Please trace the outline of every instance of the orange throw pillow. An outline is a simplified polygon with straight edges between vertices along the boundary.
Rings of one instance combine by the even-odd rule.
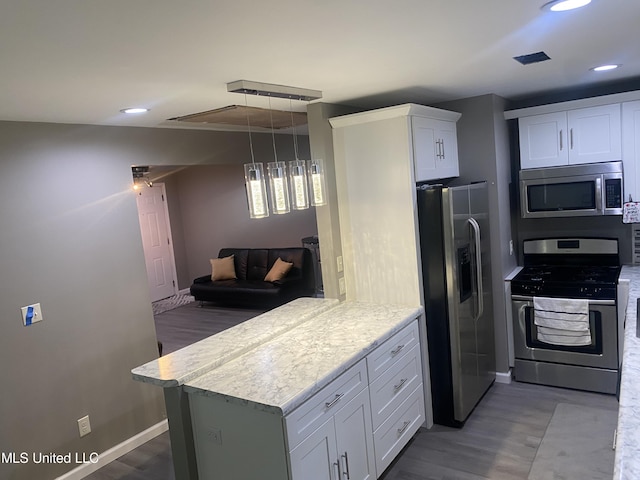
[[[272,267],[268,273],[265,277],[264,280],[268,282],[274,282],[280,280],[285,277],[294,264],[292,263],[283,261],[280,257],[274,263]]]
[[[210,259],[212,269],[211,280],[214,281],[219,280],[236,279],[236,276],[234,262],[234,255],[222,258]]]

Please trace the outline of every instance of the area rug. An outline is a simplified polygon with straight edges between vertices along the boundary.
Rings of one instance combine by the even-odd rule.
[[[152,303],[153,315],[156,315],[179,307],[190,303],[195,301],[194,296],[178,294],[171,297],[157,301]]]
[[[564,403],[558,403],[537,452],[528,477],[529,480],[610,480],[613,475],[615,453],[612,448],[614,432],[617,422],[617,411],[582,406]]]

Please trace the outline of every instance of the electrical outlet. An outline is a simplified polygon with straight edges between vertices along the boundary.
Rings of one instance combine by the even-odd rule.
[[[222,440],[221,429],[217,427],[209,427],[207,430],[207,437],[210,442],[215,443],[220,445],[222,444]]]
[[[23,324],[24,326],[28,326],[34,323],[42,321],[43,317],[41,307],[39,303],[29,305],[21,308]]]
[[[345,295],[346,293],[346,288],[345,281],[344,277],[340,277],[338,281],[339,285],[339,294],[341,295]]]
[[[86,436],[87,434],[91,433],[91,429],[89,417],[88,415],[85,416],[77,420],[80,437]]]

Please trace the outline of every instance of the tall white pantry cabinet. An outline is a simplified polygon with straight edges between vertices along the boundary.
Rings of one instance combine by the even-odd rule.
[[[340,228],[347,300],[405,305],[423,305],[421,262],[419,248],[416,183],[458,176],[457,121],[461,117],[460,113],[414,104],[406,104],[397,106],[331,118],[330,123],[332,127]],[[427,427],[432,426],[431,392],[425,322],[422,318],[418,325],[421,340],[419,358],[422,363],[422,385]]]
[[[409,305],[422,304],[421,269],[418,247],[416,193],[416,182],[455,177],[459,175],[456,123],[461,113],[413,104],[404,104],[330,119],[333,135],[336,181],[347,300],[354,300]]]

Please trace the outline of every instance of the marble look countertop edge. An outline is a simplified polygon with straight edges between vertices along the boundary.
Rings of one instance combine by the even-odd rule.
[[[619,281],[629,283],[629,294],[626,309],[623,352],[616,444],[613,479],[618,480],[635,480],[640,478],[640,436],[638,432],[640,428],[640,383],[636,381],[640,374],[640,340],[636,336],[636,301],[640,294],[640,266],[623,266]]]
[[[162,372],[164,368],[163,363],[182,358],[192,354],[195,350],[207,345],[211,348],[216,348],[216,335],[208,337],[192,345],[188,346],[142,365],[131,370],[132,378],[137,381],[165,388],[177,387],[211,370],[219,367],[240,356],[266,341],[270,340],[283,333],[314,317],[339,305],[338,299],[310,298],[303,297],[257,316],[243,323],[248,325],[268,319],[272,321],[277,320],[278,316],[290,314],[289,310],[294,309],[298,303],[315,301],[318,306],[305,312],[295,321],[287,323],[283,328],[272,330],[266,335],[258,337],[249,342],[238,341],[239,347],[221,354],[217,353],[215,356],[199,352],[194,353],[202,359],[199,366],[195,367],[190,366],[185,368],[183,372],[177,372],[169,378],[163,378]],[[228,337],[235,332],[242,333],[243,328],[241,324],[224,331]]]
[[[187,393],[219,398],[224,401],[236,403],[262,411],[284,416],[290,413],[323,388],[366,357],[369,353],[422,315],[424,311],[421,306],[414,309],[407,308],[405,315],[401,319],[373,341],[363,345],[344,361],[329,368],[327,374],[310,382],[308,386],[295,394],[279,405],[275,405],[239,396],[229,395],[228,393],[215,391],[214,389],[186,383],[183,388]],[[250,351],[241,357],[235,361],[249,361]]]

